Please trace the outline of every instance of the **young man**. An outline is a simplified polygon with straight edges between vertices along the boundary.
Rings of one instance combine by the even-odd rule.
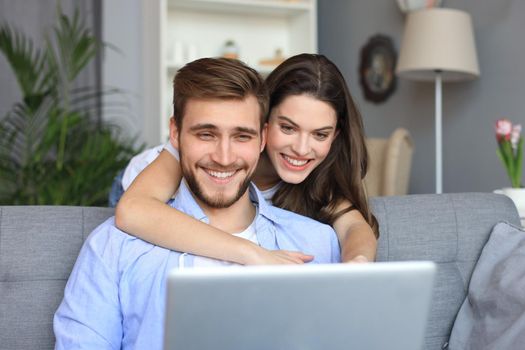
[[[173,139],[179,151],[184,179],[176,196],[170,205],[202,221],[255,242],[268,249],[282,249],[308,252],[315,256],[314,262],[338,262],[340,258],[336,235],[330,227],[301,216],[267,205],[259,192],[250,182],[265,141],[264,118],[266,111],[267,97],[262,80],[256,72],[238,61],[222,59],[202,59],[191,63],[180,70],[175,79],[177,120],[172,125]],[[165,281],[169,269],[219,264],[223,262],[160,248],[119,231],[114,225],[114,219],[110,219],[95,230],[86,240],[66,286],[64,298],[54,317],[54,328],[57,342],[56,349],[88,348],[93,349],[124,349],[133,348],[162,349],[165,300]]]

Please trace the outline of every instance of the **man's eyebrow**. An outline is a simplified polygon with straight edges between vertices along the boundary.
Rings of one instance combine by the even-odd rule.
[[[214,130],[217,129],[217,126],[213,124],[197,124],[195,125],[190,127],[189,130],[192,131],[197,131],[207,129],[209,130],[210,129]]]
[[[193,126],[190,127],[189,130],[195,132],[195,131],[206,130],[218,130],[217,126],[213,124],[205,123],[207,124],[197,124]],[[238,133],[247,133],[253,135],[258,135],[258,131],[255,129],[247,127],[235,127],[234,130]]]
[[[247,133],[253,135],[258,135],[258,131],[256,129],[245,127],[237,127],[234,129],[238,132],[243,133]]]
[[[278,119],[286,121],[294,126],[294,127],[299,128],[300,128],[300,126],[287,117],[283,116],[277,116]],[[331,126],[328,126],[324,127],[316,129],[314,130],[317,131],[334,130],[335,128]]]

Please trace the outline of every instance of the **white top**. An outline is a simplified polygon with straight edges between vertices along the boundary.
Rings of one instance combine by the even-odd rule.
[[[172,144],[168,141],[166,144],[147,149],[132,158],[129,163],[124,172],[122,179],[122,186],[125,192],[127,190],[133,181],[138,175],[141,172],[152,162],[155,160],[163,149],[167,150],[171,154],[178,160],[180,159],[179,155],[178,150],[174,148]]]
[[[282,183],[283,182],[279,182],[279,183],[272,187],[268,189],[264,190],[260,190],[261,193],[263,197],[266,201],[267,203],[272,204],[272,199],[277,190],[279,189]]]
[[[180,156],[178,151],[168,140],[164,146],[164,150],[166,150],[172,155],[179,161],[180,161]]]
[[[195,256],[193,262],[193,267],[204,267],[221,266],[238,265],[228,261],[223,261],[201,256]],[[257,212],[252,223],[244,231],[232,235],[243,238],[248,240],[258,245],[259,245],[256,233],[255,226],[255,219],[258,215],[258,207],[256,207]],[[188,255],[185,253],[179,257],[180,267],[183,268],[184,262],[184,255]]]

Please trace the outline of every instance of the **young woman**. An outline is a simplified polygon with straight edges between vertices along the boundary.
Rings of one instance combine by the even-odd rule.
[[[378,234],[377,223],[369,208],[363,182],[367,169],[367,154],[365,146],[362,120],[351,97],[343,77],[335,65],[322,55],[302,54],[288,59],[276,68],[266,80],[270,95],[270,110],[266,148],[260,159],[253,181],[268,199],[275,205],[331,225],[337,233],[341,248],[343,261],[363,262],[374,261]],[[243,264],[262,264],[301,263],[309,261],[312,257],[301,252],[277,251],[268,251],[246,240],[221,231],[172,208],[165,204],[177,189],[181,179],[180,166],[171,147],[166,147],[154,161],[140,173],[118,203],[116,211],[116,224],[120,229],[152,243],[171,249]]]

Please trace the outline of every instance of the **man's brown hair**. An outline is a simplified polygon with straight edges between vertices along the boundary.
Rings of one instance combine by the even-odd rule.
[[[241,100],[253,95],[258,101],[260,111],[261,129],[266,121],[269,99],[267,89],[259,73],[239,60],[222,58],[202,58],[187,64],[176,73],[173,82],[173,103],[175,122],[178,129],[181,130],[186,104],[189,99],[218,99]]]

